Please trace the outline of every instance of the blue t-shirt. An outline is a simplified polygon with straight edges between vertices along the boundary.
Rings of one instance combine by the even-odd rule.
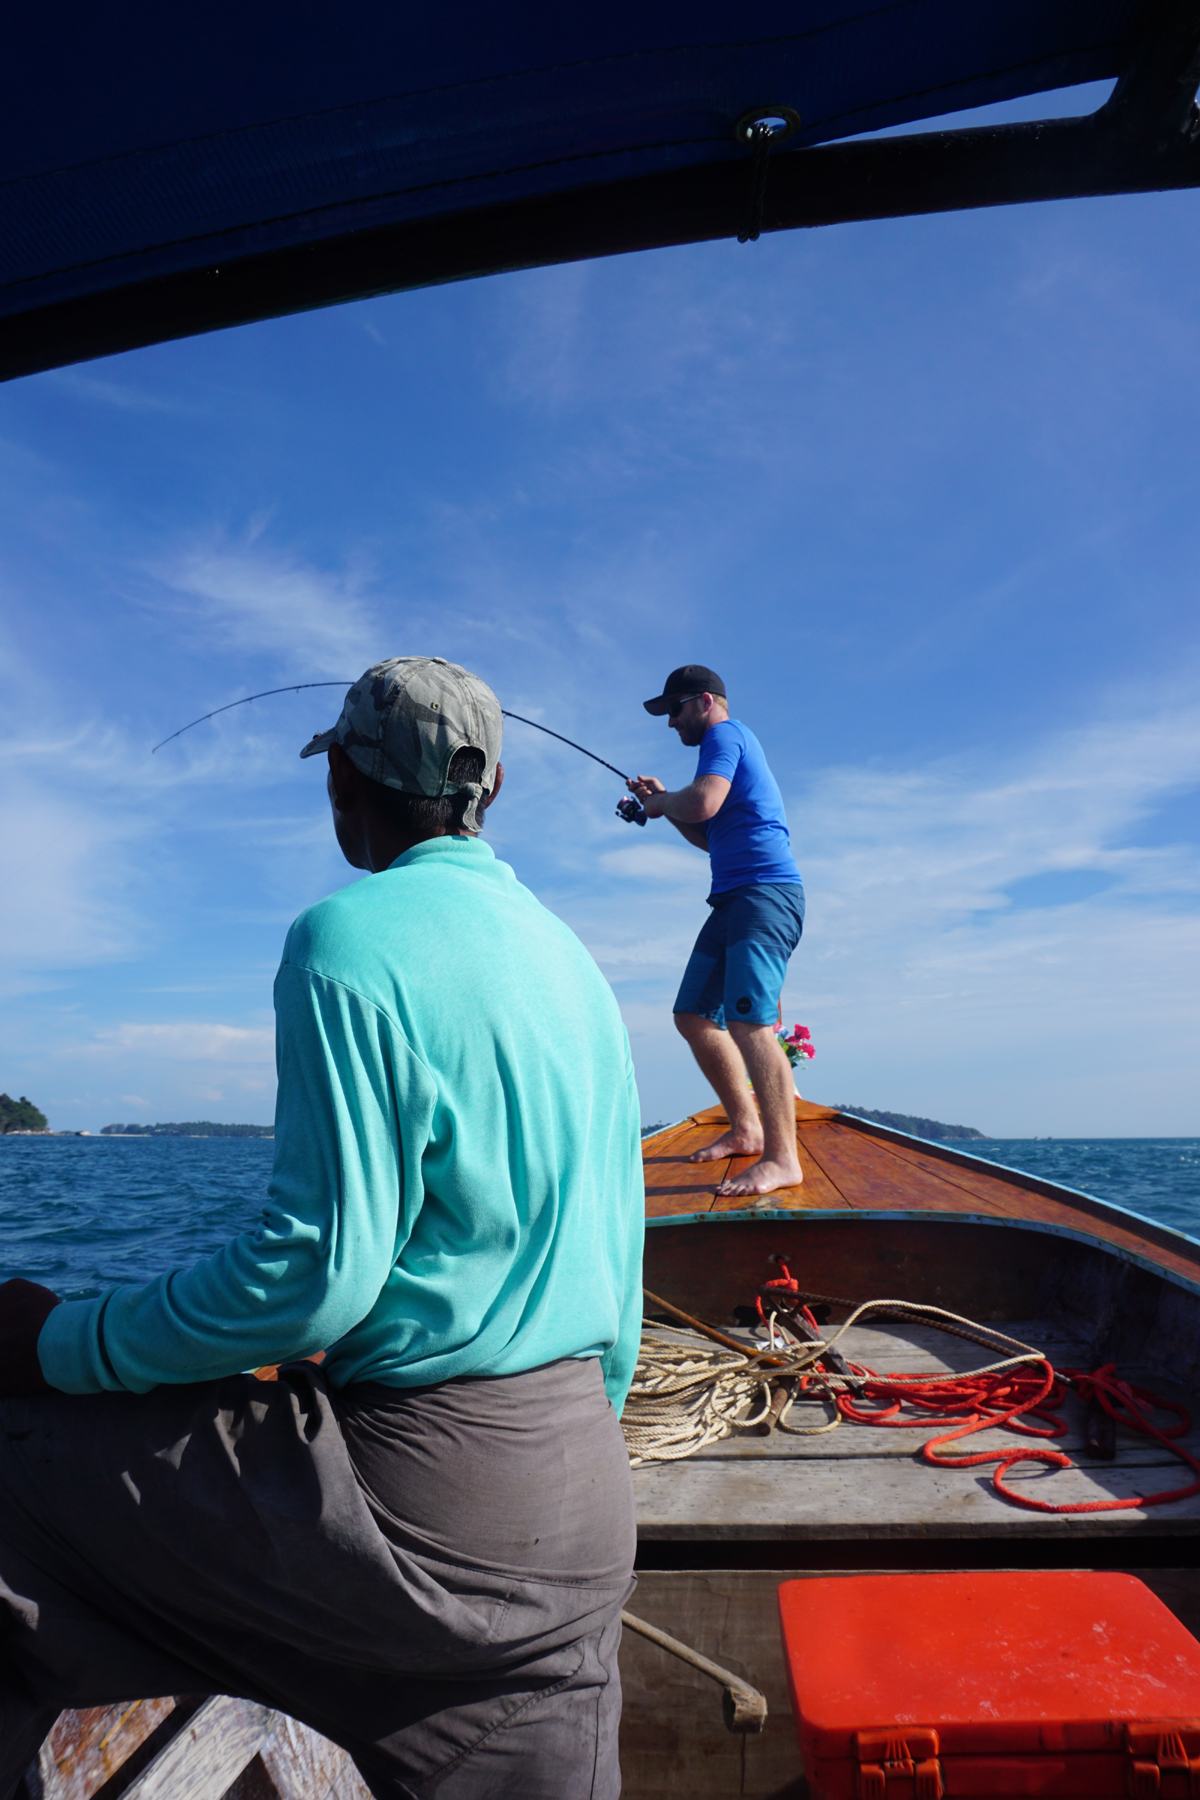
[[[732,787],[718,813],[706,823],[712,871],[712,894],[718,894],[743,885],[797,883],[802,879],[792,853],[782,797],[757,737],[739,722],[729,718],[709,728],[701,743],[696,777],[712,774],[730,781]]]

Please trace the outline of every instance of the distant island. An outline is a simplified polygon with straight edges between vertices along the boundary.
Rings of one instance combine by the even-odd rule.
[[[0,1095],[0,1134],[33,1132],[43,1133],[49,1130],[47,1117],[23,1095],[16,1101],[4,1093]]]
[[[946,1124],[927,1118],[866,1109],[840,1103],[835,1105],[835,1110],[852,1114],[857,1117],[912,1135],[936,1141],[954,1141],[971,1140],[988,1141],[985,1134],[975,1129],[959,1125]]]
[[[912,1135],[936,1141],[962,1141],[967,1140],[988,1141],[985,1134],[973,1128],[943,1123],[931,1119],[882,1111],[871,1110],[849,1105],[835,1104],[833,1110],[852,1114],[857,1117]],[[641,1135],[643,1139],[665,1128],[666,1121],[658,1121],[651,1125],[642,1127]]]
[[[225,1124],[208,1121],[148,1124],[110,1124],[102,1128],[101,1135],[214,1137],[240,1137],[269,1138],[274,1136],[274,1126],[243,1124]]]

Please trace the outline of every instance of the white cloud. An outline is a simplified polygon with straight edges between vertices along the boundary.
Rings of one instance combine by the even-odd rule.
[[[1174,793],[1200,782],[1200,707],[1178,691],[1129,697],[1090,727],[1054,734],[988,767],[967,758],[906,767],[845,767],[819,771],[788,805],[808,898],[806,933],[785,985],[784,1015],[813,1027],[819,1057],[803,1078],[804,1091],[823,1098],[947,1117],[1004,1135],[1175,1132],[1194,1129],[1200,1058],[1194,999],[1200,977],[1200,845],[1147,849],[1130,842],[1140,821]],[[647,841],[601,854],[602,890],[575,895],[560,908],[615,984],[633,1043],[647,1116],[674,1117],[706,1102],[706,1089],[671,1028],[670,1007],[691,943],[704,918],[705,864],[680,846]],[[1054,871],[1103,870],[1111,885],[1095,897],[1065,905],[1014,907],[1005,890],[1031,876]]]
[[[176,400],[136,387],[72,369],[49,371],[42,379],[73,396],[128,411],[180,414],[189,410]]]
[[[89,1027],[69,1013],[58,1022],[58,1042],[45,1047],[47,1072],[57,1064],[58,1093],[48,1072],[40,1085],[56,1123],[100,1125],[133,1119],[150,1121],[208,1118],[261,1123],[271,1117],[275,1093],[274,1032],[269,1026],[193,1020],[129,1021]],[[66,1084],[85,1087],[83,1095],[67,1098]],[[8,1062],[16,1060],[12,1048],[7,1047]]]
[[[181,1021],[168,1023],[122,1023],[96,1031],[94,1042],[78,1049],[78,1055],[123,1055],[148,1062],[162,1060],[257,1066],[274,1063],[274,1031],[268,1028],[251,1028],[218,1023]]]
[[[375,610],[364,597],[365,572],[353,569],[338,573],[318,569],[251,540],[237,546],[216,538],[197,543],[156,565],[152,572],[170,591],[187,598],[189,617],[202,619],[210,645],[214,631],[222,649],[246,653],[269,652],[285,669],[351,681],[380,654],[381,630]]]
[[[707,871],[696,851],[677,847],[669,842],[661,844],[650,842],[628,845],[600,856],[601,867],[610,875],[643,881],[698,884],[704,885]],[[635,827],[640,831],[650,831],[648,827]]]
[[[0,962],[0,992],[11,994],[40,983],[49,973],[101,963],[127,954],[138,936],[138,917],[127,890],[132,849],[148,822],[120,805],[96,805],[86,790],[71,792],[45,779],[45,771],[15,770],[8,764],[6,790],[0,801],[0,840],[5,846],[4,870],[0,877],[0,926],[6,950]],[[64,756],[59,767],[70,770],[70,759]]]

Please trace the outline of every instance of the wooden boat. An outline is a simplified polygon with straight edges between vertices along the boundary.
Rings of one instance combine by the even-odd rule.
[[[164,9],[148,34],[141,8],[83,9],[51,3],[21,11],[0,163],[0,380],[219,327],[430,283],[710,238],[1019,201],[1200,186],[1200,142],[1193,128],[1200,30],[1192,0],[962,9],[927,0],[862,13],[820,0],[747,0],[738,10],[663,0],[633,8],[390,8],[359,0],[336,10],[214,4]],[[780,1571],[1097,1563],[1138,1569],[1188,1619],[1196,1504],[1081,1518],[1042,1518],[1005,1508],[980,1477],[921,1468],[894,1435],[862,1426],[819,1439],[730,1439],[681,1464],[638,1470],[643,1613],[767,1690],[772,1714],[760,1737],[726,1735],[706,1681],[640,1638],[626,1644],[626,1796],[797,1795],[800,1779],[781,1682],[772,1600]],[[648,1142],[648,1286],[674,1306],[725,1324],[758,1289],[770,1252],[786,1251],[810,1289],[853,1298],[889,1293],[1012,1325],[1058,1358],[1145,1368],[1173,1394],[1198,1387],[1200,1245],[1101,1203],[819,1108],[798,1108],[803,1186],[754,1209],[714,1201],[714,1169],[685,1161],[723,1122],[702,1112]],[[293,1723],[241,1701],[179,1697],[63,1716],[25,1784],[41,1800],[351,1796],[364,1790],[342,1754]],[[838,141],[1004,99],[1114,77],[1112,97],[1089,117]],[[956,1353],[922,1326],[860,1332],[862,1361],[931,1369]],[[1111,1465],[1053,1479],[1073,1490],[1127,1495],[1155,1474],[1152,1454],[1135,1444]]]
[[[800,1800],[803,1780],[789,1710],[774,1606],[778,1582],[810,1574],[894,1570],[901,1604],[904,1573],[932,1569],[1101,1567],[1135,1572],[1200,1636],[1200,1572],[1194,1567],[1200,1496],[1166,1506],[1063,1516],[1025,1511],[996,1497],[988,1468],[933,1470],[914,1453],[929,1434],[852,1424],[818,1437],[733,1435],[681,1460],[634,1469],[639,1527],[637,1614],[766,1694],[767,1726],[758,1734],[727,1731],[714,1681],[628,1631],[621,1656],[625,1703],[621,1748],[626,1800]],[[805,1182],[753,1205],[714,1197],[730,1165],[686,1160],[725,1128],[719,1108],[700,1112],[646,1140],[646,1287],[668,1304],[728,1332],[783,1254],[805,1290],[834,1297],[830,1329],[848,1313],[844,1302],[884,1297],[949,1309],[1044,1350],[1056,1367],[1090,1370],[1106,1363],[1200,1416],[1200,1243],[1095,1198],[798,1099],[797,1138]],[[27,1781],[28,1800],[166,1800],[365,1800],[366,1790],[345,1754],[297,1723],[246,1701],[217,1699],[146,1700],[62,1717]],[[1070,1472],[1017,1466],[1010,1483],[1060,1501],[1126,1498],[1183,1485],[1191,1476],[1160,1444],[1124,1433],[1110,1462],[1082,1451],[1082,1406],[1068,1407]],[[853,1363],[910,1374],[978,1367],[980,1347],[918,1323],[886,1321],[855,1326],[841,1344]],[[1015,1440],[990,1432],[972,1444],[1011,1448]],[[1200,1452],[1200,1430],[1180,1441]]]

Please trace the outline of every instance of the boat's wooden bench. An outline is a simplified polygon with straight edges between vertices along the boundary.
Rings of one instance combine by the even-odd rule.
[[[924,1424],[913,1430],[844,1423],[834,1431],[810,1438],[777,1431],[767,1438],[741,1435],[719,1442],[683,1462],[645,1466],[634,1471],[640,1540],[770,1540],[940,1537],[1008,1538],[1050,1534],[1076,1538],[1122,1533],[1151,1518],[1156,1533],[1194,1535],[1200,1518],[1200,1495],[1169,1506],[1101,1514],[1047,1515],[1012,1506],[994,1494],[989,1464],[967,1469],[934,1469],[917,1458],[920,1447],[938,1428]],[[1031,1463],[1010,1471],[1011,1485],[1059,1503],[1114,1498],[1190,1485],[1191,1470],[1152,1441],[1119,1431],[1117,1458],[1107,1463],[1083,1454],[1082,1407],[1072,1394],[1064,1408],[1071,1434],[1050,1446],[1066,1450],[1081,1467],[1064,1472]],[[917,1373],[975,1369],[992,1360],[982,1348],[925,1327],[890,1324],[851,1329],[839,1344],[850,1360],[883,1372]],[[1087,1367],[1087,1349],[1046,1322],[1005,1323],[1004,1332],[1042,1350],[1059,1368]],[[1188,1406],[1200,1422],[1200,1402],[1155,1374],[1123,1367],[1122,1374]],[[980,1433],[961,1445],[963,1452],[1016,1448],[1021,1440],[1006,1431]],[[788,1423],[821,1424],[827,1415],[817,1404],[793,1408]],[[1183,1440],[1193,1453],[1200,1453],[1200,1428]]]
[[[346,1753],[306,1727],[268,1708],[248,1701],[217,1696],[150,1699],[62,1714],[26,1777],[21,1800],[165,1800],[370,1800],[370,1793]]]

